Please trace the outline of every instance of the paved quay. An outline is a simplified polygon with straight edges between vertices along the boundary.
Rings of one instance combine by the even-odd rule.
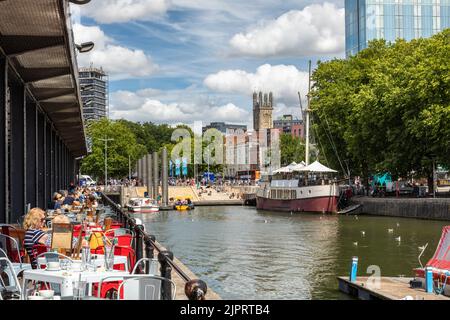
[[[450,198],[406,198],[386,197],[380,198],[356,196],[352,198],[352,204],[362,204],[361,208],[358,209],[360,213],[365,214],[384,216],[390,216],[410,218],[428,219],[437,220],[450,220]]]

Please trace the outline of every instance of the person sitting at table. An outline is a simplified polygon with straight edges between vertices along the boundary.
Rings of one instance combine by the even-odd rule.
[[[53,203],[53,210],[61,209],[62,199],[62,195],[56,192],[57,193],[54,193],[53,200],[52,205]]]
[[[62,204],[64,205],[68,205],[71,206],[75,200],[74,193],[75,192],[70,192],[66,198],[64,200]]]
[[[33,246],[37,244],[41,244],[45,245],[49,237],[43,230],[45,223],[45,213],[42,209],[38,208],[34,208],[29,211],[25,217],[23,225],[25,230],[26,230],[24,238],[24,246],[26,251],[30,258],[30,262],[33,269],[37,269],[37,261],[33,251]]]
[[[92,193],[88,198],[86,204],[86,205],[89,211],[90,210],[95,211],[98,206],[98,204],[96,198]]]

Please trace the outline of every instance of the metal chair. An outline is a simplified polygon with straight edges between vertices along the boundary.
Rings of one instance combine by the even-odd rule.
[[[147,275],[142,275],[109,276],[101,279],[98,288],[98,297],[100,297],[102,283],[112,281],[112,282],[123,281],[119,285],[117,292],[117,300],[162,300],[163,298],[161,289],[164,283],[170,286],[171,292],[170,300],[174,300],[176,295],[176,284],[171,280],[160,276],[152,275]]]
[[[8,235],[0,233],[0,249],[3,249],[9,259],[14,262],[20,263],[21,268],[22,266],[22,259],[20,253],[20,247],[18,241],[14,238]]]
[[[55,252],[44,252],[35,257],[37,262],[39,258],[40,257],[44,256],[46,260],[46,263],[51,262],[59,262],[59,259],[62,258],[66,259],[71,263],[75,262],[74,261],[73,259],[63,254]],[[40,265],[38,262],[38,269],[40,269]]]
[[[0,294],[3,301],[3,296],[5,293],[9,294],[11,298],[16,299],[21,299],[22,295],[22,289],[12,263],[7,257],[0,257]],[[5,283],[4,277],[2,275],[4,274],[8,276],[8,283]],[[13,285],[11,284],[11,280],[13,280]],[[7,254],[4,251],[2,252]]]
[[[147,262],[149,266],[149,272],[145,274],[155,275],[158,271],[158,260],[155,258],[151,259],[147,258],[142,258],[136,262],[132,271],[131,274],[136,274],[137,269],[140,264],[144,262],[144,269]]]

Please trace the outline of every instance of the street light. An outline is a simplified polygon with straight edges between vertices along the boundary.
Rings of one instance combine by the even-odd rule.
[[[85,53],[91,51],[94,47],[95,46],[93,42],[86,42],[84,43],[80,44],[82,45],[75,44],[75,46],[80,53]]]
[[[106,135],[104,139],[99,139],[100,141],[104,141],[105,143],[105,188],[107,185],[107,145],[108,141],[114,141],[114,139],[110,138],[106,138]]]

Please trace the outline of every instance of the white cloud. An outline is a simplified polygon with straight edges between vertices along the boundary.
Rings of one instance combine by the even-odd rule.
[[[153,89],[144,89],[134,92],[121,90],[111,94],[111,117],[117,119],[124,118],[133,121],[148,121],[173,124],[182,123],[188,124],[197,121],[202,121],[206,124],[212,121],[221,121],[239,123],[246,123],[250,116],[249,112],[231,103],[216,105],[206,99],[199,98],[198,96],[191,100],[187,94],[185,100],[176,100],[180,102],[164,102],[159,99],[165,96],[171,98],[179,93],[164,92]],[[185,92],[189,92],[188,88]]]
[[[78,63],[80,67],[84,66],[88,66],[92,63],[95,67],[102,67],[109,75],[112,81],[121,79],[145,77],[151,75],[158,69],[157,65],[153,63],[152,59],[141,50],[135,50],[120,46],[115,44],[113,39],[109,37],[97,26],[85,26],[81,24],[74,24],[73,28],[74,32],[75,42],[80,43],[91,41],[95,43],[95,47],[91,52],[78,54]]]
[[[274,95],[275,103],[282,102],[289,104],[298,104],[298,92],[300,91],[303,97],[307,93],[308,87],[308,73],[298,70],[294,65],[277,65],[273,66],[269,64],[265,64],[257,68],[256,73],[251,73],[241,70],[222,70],[215,74],[211,74],[205,78],[204,83],[208,88],[215,91],[227,93],[238,93],[246,95],[251,99],[251,96],[254,91],[260,91],[267,92],[272,91]]]
[[[83,6],[81,10],[83,15],[90,17],[99,23],[107,24],[110,23],[120,23],[135,20],[140,20],[147,21],[164,15],[170,6],[170,0],[95,0]]]
[[[314,4],[307,6],[302,10],[292,10],[282,15],[275,20],[271,20],[253,28],[247,32],[234,35],[230,41],[232,48],[239,54],[260,57],[294,55],[310,56],[311,55],[327,55],[340,54],[344,51],[345,37],[344,8],[339,8],[334,4],[327,2],[323,4]]]

